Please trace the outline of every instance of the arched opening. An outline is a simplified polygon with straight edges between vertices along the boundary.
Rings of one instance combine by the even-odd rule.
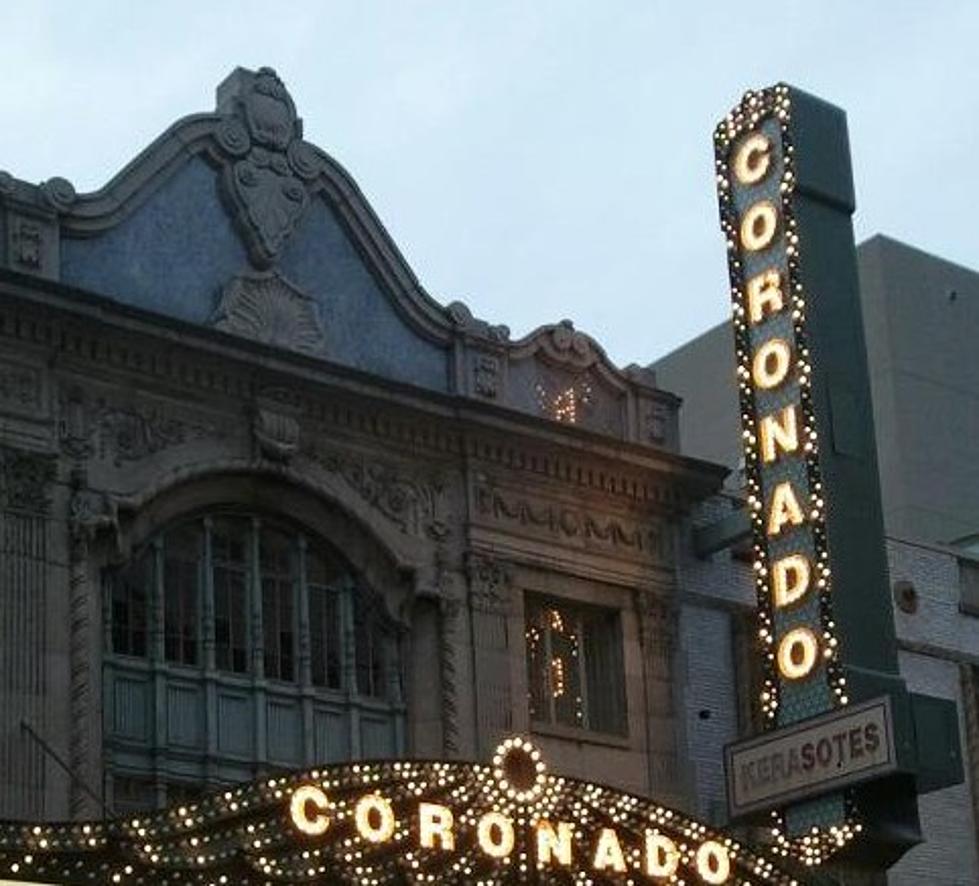
[[[397,574],[389,568],[357,563],[371,545],[351,546],[343,536],[336,545],[324,535],[331,521],[301,508],[302,520],[263,506],[265,495],[247,495],[244,504],[202,504],[199,493],[189,497],[197,506],[178,514],[172,501],[139,523],[153,530],[131,548],[127,562],[103,570],[104,616],[103,647],[104,738],[108,795],[115,813],[161,806],[227,784],[286,769],[352,760],[392,757],[404,752],[403,634],[391,613],[391,587],[378,587],[378,579]]]

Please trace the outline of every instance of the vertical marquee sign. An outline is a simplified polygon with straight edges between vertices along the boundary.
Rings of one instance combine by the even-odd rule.
[[[748,755],[728,752],[729,795],[794,785],[792,802],[772,804],[784,848],[818,864],[854,839],[881,855],[903,851],[915,840],[916,797],[908,762],[914,754],[909,697],[899,676],[885,552],[870,396],[851,221],[854,205],[845,116],[841,110],[785,85],[750,93],[716,129],[715,145],[721,225],[727,241],[738,378],[759,615],[759,644],[765,667],[760,707],[772,741]],[[884,793],[893,802],[890,814],[878,815]],[[894,831],[903,829],[903,847],[894,850]],[[820,763],[829,775],[820,782]]]

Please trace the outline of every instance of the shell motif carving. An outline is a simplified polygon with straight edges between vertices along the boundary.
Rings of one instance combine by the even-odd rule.
[[[223,292],[212,323],[217,329],[267,344],[312,355],[322,355],[326,348],[326,339],[312,299],[277,273],[238,276],[233,279]]]

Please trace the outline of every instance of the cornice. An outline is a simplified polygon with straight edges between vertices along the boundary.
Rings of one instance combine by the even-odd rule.
[[[55,283],[0,270],[0,336],[44,350],[49,366],[98,379],[125,377],[130,385],[159,392],[193,392],[194,396],[251,403],[268,391],[280,391],[306,421],[330,426],[347,434],[376,439],[402,452],[503,467],[553,482],[601,492],[616,499],[674,510],[717,491],[728,470],[722,466],[672,453],[654,446],[614,439],[579,427],[551,421],[466,397],[421,389],[292,352],[288,352],[92,296]]]

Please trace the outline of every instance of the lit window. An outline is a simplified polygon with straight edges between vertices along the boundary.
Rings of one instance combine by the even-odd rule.
[[[607,733],[624,734],[626,730],[624,675],[622,662],[620,621],[617,611],[530,596],[526,604],[526,640],[530,714],[534,722]]]

